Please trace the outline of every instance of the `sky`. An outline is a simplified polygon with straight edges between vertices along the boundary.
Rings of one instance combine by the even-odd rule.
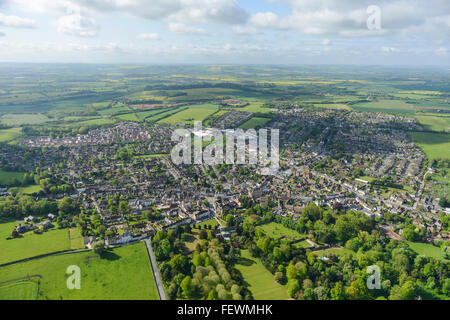
[[[410,65],[416,66],[433,65],[450,65],[450,0],[204,0],[0,0],[0,62],[116,63],[195,64],[279,64]]]

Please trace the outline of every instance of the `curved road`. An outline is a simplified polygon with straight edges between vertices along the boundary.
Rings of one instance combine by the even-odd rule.
[[[149,239],[144,240],[144,241],[146,245],[148,254],[151,261],[151,265],[153,274],[155,279],[160,300],[167,300],[164,290],[164,289],[159,273],[155,256],[152,249],[151,242]]]

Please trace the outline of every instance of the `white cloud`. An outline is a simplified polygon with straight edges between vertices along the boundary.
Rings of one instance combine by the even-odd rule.
[[[262,33],[259,29],[253,26],[233,26],[232,29],[233,33],[240,35],[258,35]]]
[[[55,23],[58,32],[64,34],[75,36],[86,37],[91,37],[96,36],[99,28],[94,19],[89,17],[78,14],[73,14],[60,17]]]
[[[142,33],[137,36],[138,39],[145,40],[160,40],[160,35],[156,33]]]
[[[7,35],[5,33],[0,31],[0,37],[3,37]]]
[[[383,46],[381,49],[382,52],[385,53],[396,53],[400,52],[400,50],[396,48],[393,47]]]
[[[23,10],[41,13],[66,14],[69,8],[83,10],[87,10],[91,12],[105,13],[115,11],[130,14],[152,20],[164,20],[162,19],[176,20],[182,22],[208,22],[230,24],[237,24],[244,23],[247,19],[248,15],[245,10],[240,7],[236,0],[153,0],[151,1],[145,0],[42,0],[5,0]]]
[[[10,27],[15,28],[36,28],[36,24],[34,20],[19,17],[14,15],[8,16],[2,13],[0,13],[0,26]]]
[[[189,26],[188,26],[182,23],[170,23],[169,26],[169,31],[175,33],[179,34],[194,35],[204,35],[208,33],[203,29]]]

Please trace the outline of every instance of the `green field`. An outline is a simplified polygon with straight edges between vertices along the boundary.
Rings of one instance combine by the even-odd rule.
[[[19,296],[24,292],[32,298],[33,287],[24,288],[22,284],[25,279],[37,285],[37,280],[28,280],[28,275],[39,279],[39,294],[37,298],[43,300],[98,300],[102,299],[109,300],[157,300],[158,296],[146,249],[143,243],[126,246],[114,249],[108,252],[102,260],[91,251],[79,253],[59,255],[35,260],[6,267],[0,269],[0,300]],[[80,266],[81,274],[81,290],[68,290],[66,270],[72,265]]]
[[[284,225],[277,223],[274,222],[267,224],[256,227],[261,230],[268,236],[275,239],[286,238],[292,240],[298,240],[306,238],[306,236],[301,234],[296,231],[283,226]]]
[[[314,106],[316,107],[330,109],[347,110],[351,110],[351,109],[348,105],[344,104],[331,103],[329,104],[315,104]]]
[[[15,139],[21,135],[22,133],[22,128],[9,128],[11,129],[6,129],[0,130],[0,142],[7,142]]]
[[[259,126],[262,126],[270,120],[271,119],[267,118],[253,117],[240,126],[240,128],[247,130],[247,129],[251,129],[255,128]]]
[[[201,223],[197,224],[197,227],[201,227],[204,228],[204,226],[210,226],[214,229],[215,227],[219,226],[219,224],[216,219],[210,219],[212,220],[205,221]]]
[[[411,138],[424,152],[430,160],[439,159],[450,159],[450,134],[439,133],[419,132],[410,132],[409,134]]]
[[[0,171],[0,185],[6,185],[11,183],[16,179],[20,181],[22,181],[24,176],[24,173],[22,172],[9,172],[1,170]]]
[[[426,257],[434,258],[439,260],[443,260],[442,249],[438,247],[434,246],[430,244],[413,242],[408,242],[409,247],[418,254],[421,255],[428,256]]]
[[[41,234],[36,234],[32,232],[29,232],[23,235],[23,237],[10,240],[7,240],[15,226],[17,225],[16,221],[4,223],[0,223],[0,245],[1,249],[0,264],[3,264],[28,258],[55,252],[73,249],[77,249],[85,247],[80,242],[77,242],[79,246],[71,247],[71,242],[69,239],[69,233],[68,229],[56,229],[50,230]],[[75,238],[79,235],[79,231],[73,233]]]
[[[39,124],[47,122],[50,120],[46,115],[40,114],[8,114],[6,115],[5,115],[0,118],[0,122],[4,124],[14,126],[18,126],[26,124]]]
[[[245,281],[249,284],[249,289],[252,293],[255,300],[286,300],[289,298],[285,287],[276,282],[273,275],[263,266],[259,259],[253,258],[247,250],[241,250],[241,257],[235,267],[242,273]]]
[[[197,105],[189,106],[188,109],[182,111],[163,119],[159,121],[161,123],[176,124],[180,123],[193,124],[194,121],[202,121],[218,110],[218,106],[213,104],[205,104],[201,105]]]
[[[380,101],[361,103],[352,106],[353,109],[358,111],[377,112],[382,112],[398,114],[414,114],[416,111],[415,107],[401,100],[380,100]]]
[[[3,286],[0,282],[0,300],[36,300],[38,296],[38,290],[39,286],[37,281],[18,281],[20,282],[15,282],[3,284]]]
[[[419,115],[421,116],[415,116],[419,123],[424,126],[427,130],[433,131],[444,132],[450,132],[450,117],[448,116],[425,116]]]
[[[14,194],[33,194],[42,191],[42,187],[39,185],[29,185],[31,186],[21,187],[17,187],[11,188],[10,187],[9,192],[11,192]]]
[[[140,121],[136,115],[135,113],[127,113],[129,114],[124,114],[116,116],[115,118],[122,120],[128,121],[132,121],[136,122]]]

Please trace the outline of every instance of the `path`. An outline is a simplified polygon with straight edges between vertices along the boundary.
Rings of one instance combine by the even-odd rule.
[[[151,242],[149,239],[144,240],[144,241],[146,245],[148,254],[151,261],[151,265],[153,274],[155,279],[160,300],[167,300],[165,294],[164,289],[159,273],[156,260],[152,249]]]

